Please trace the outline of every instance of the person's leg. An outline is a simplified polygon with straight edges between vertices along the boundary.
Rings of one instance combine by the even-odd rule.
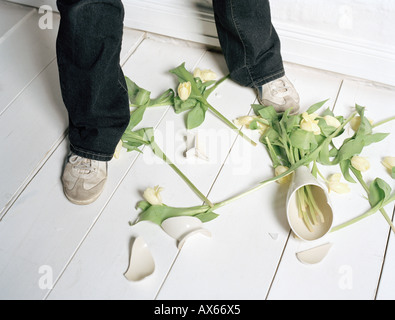
[[[123,20],[124,12],[121,0],[58,0],[57,3],[61,18],[57,41],[57,56],[62,96],[69,115],[69,130],[70,148],[72,152],[80,156],[94,160],[107,161],[111,160],[116,146],[128,124],[130,115],[129,108],[129,103],[124,76],[120,67],[120,55],[123,32]]]
[[[64,102],[69,114],[69,136],[71,153],[63,173],[62,180],[66,197],[75,204],[87,204],[96,200],[103,190],[107,177],[107,161],[111,160],[117,145],[129,122],[130,114],[126,82],[120,66],[120,55],[123,31],[123,22],[124,12],[121,0],[58,0],[57,3],[61,18],[57,41],[57,56],[61,89]]]
[[[273,105],[279,112],[287,108],[292,106],[295,112],[299,107],[299,98],[294,88],[285,75],[281,51],[280,40],[272,24],[269,1],[265,0],[213,0],[213,5],[218,36],[225,59],[232,79],[243,86],[255,88],[258,92],[259,101],[266,105]]]

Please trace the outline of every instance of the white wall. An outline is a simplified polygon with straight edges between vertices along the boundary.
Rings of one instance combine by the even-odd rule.
[[[273,22],[278,32],[282,42],[282,51],[284,60],[309,66],[351,75],[395,86],[395,0],[272,0],[271,5]],[[211,0],[123,0],[126,11],[125,25],[129,27],[208,44],[218,46],[218,43],[211,4]],[[55,0],[16,0],[16,2],[34,5],[50,4],[54,6]]]

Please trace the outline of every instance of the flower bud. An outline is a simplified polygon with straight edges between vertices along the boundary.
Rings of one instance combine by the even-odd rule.
[[[280,184],[287,184],[291,182],[292,178],[292,173],[289,174],[281,178],[276,181],[277,182]],[[275,176],[277,176],[283,173],[288,170],[289,170],[289,168],[285,166],[280,166],[282,165],[275,167]]]
[[[188,82],[184,82],[179,84],[178,89],[178,94],[180,98],[182,101],[186,101],[189,97],[191,93],[191,84],[188,80]]]
[[[203,70],[196,68],[193,74],[194,78],[200,78],[203,83],[209,81],[216,80],[217,78],[217,77],[216,73],[209,69]]]
[[[351,127],[355,132],[358,131],[359,128],[361,123],[361,118],[360,116],[356,116],[350,121],[350,125]],[[367,120],[371,123],[369,124],[373,124],[373,120],[369,119]]]
[[[123,144],[122,140],[120,140],[117,145],[113,156],[115,159],[119,159],[121,150],[122,148],[122,144]]]
[[[370,164],[368,160],[365,158],[358,156],[354,156],[351,160],[351,164],[353,167],[359,171],[363,172],[368,170],[370,168]]]
[[[395,157],[385,157],[382,162],[382,163],[388,170],[392,171],[392,168],[395,167]]]
[[[318,124],[319,121],[314,119],[318,116],[316,114],[312,113],[313,114],[309,114],[306,112],[305,111],[302,115],[303,119],[301,120],[300,127],[302,130],[309,131],[314,133],[314,135],[319,135],[321,134],[321,130]]]
[[[336,118],[332,116],[328,115],[327,115],[323,117],[328,126],[333,126],[331,127],[337,128],[341,125],[340,121]]]
[[[152,205],[162,205],[162,199],[160,193],[160,192],[164,189],[158,186],[153,187],[155,188],[148,188],[144,191],[143,195],[144,199]]]

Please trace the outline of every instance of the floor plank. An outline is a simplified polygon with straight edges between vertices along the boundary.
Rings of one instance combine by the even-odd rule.
[[[18,96],[55,58],[55,41],[57,34],[57,27],[59,23],[59,19],[58,15],[54,15],[54,29],[40,29],[38,24],[40,16],[37,10],[33,9],[18,23],[16,23],[15,28],[9,31],[0,43],[0,115],[2,115],[7,109],[11,107],[12,103]]]

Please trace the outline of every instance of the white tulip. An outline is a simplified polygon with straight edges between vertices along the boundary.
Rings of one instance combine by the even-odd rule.
[[[364,172],[370,169],[370,165],[369,161],[365,158],[358,156],[354,156],[351,160],[351,164],[353,167],[359,171]]]
[[[336,118],[332,116],[328,115],[327,115],[323,117],[328,126],[333,126],[331,127],[337,128],[341,125],[340,121]]]
[[[203,83],[209,81],[216,80],[217,78],[217,76],[215,72],[209,69],[203,70],[196,68],[194,71],[193,76],[196,78],[200,78]]]
[[[309,131],[314,133],[314,135],[318,135],[321,134],[321,130],[319,126],[318,125],[319,121],[314,119],[318,118],[317,117],[317,115],[315,113],[309,114],[306,112],[305,111],[302,115],[303,119],[301,120],[300,127],[302,130]]]
[[[178,94],[180,98],[182,101],[186,101],[189,97],[191,93],[192,87],[191,89],[191,84],[189,81],[187,82],[180,83],[179,87],[178,85]]]
[[[143,195],[144,199],[150,203],[152,205],[162,205],[162,199],[160,193],[164,189],[158,186],[153,187],[155,188],[148,188],[144,191]]]

